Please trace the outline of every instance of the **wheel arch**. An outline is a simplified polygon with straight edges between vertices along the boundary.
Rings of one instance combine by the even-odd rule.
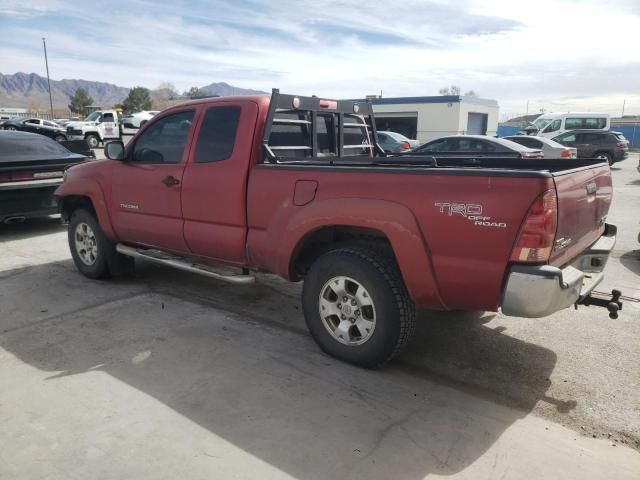
[[[270,225],[268,236],[276,247],[274,271],[294,281],[303,278],[305,266],[326,252],[354,242],[362,242],[389,249],[394,256],[411,297],[418,305],[435,309],[446,308],[439,291],[428,247],[416,218],[409,208],[396,202],[353,198],[324,200],[312,203],[287,220],[277,219]]]
[[[73,182],[69,183],[65,182],[56,190],[55,194],[58,198],[59,202],[59,210],[61,215],[64,220],[68,221],[75,210],[79,208],[85,208],[95,214],[105,235],[112,241],[116,241],[117,237],[111,222],[106,201],[100,186],[94,181],[87,181],[84,179],[82,185],[72,185]]]

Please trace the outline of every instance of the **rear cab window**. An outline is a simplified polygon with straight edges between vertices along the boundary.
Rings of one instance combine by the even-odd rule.
[[[208,163],[212,162],[223,161],[231,157],[234,149],[241,112],[240,106],[215,106],[208,109],[205,114],[203,122],[198,135],[194,160],[197,163]]]
[[[313,115],[306,111],[290,111],[286,112],[278,112],[272,123],[268,145],[279,158],[313,158],[313,138],[312,125]],[[360,156],[370,156],[369,128],[361,116],[346,114],[343,117],[343,157]],[[338,113],[316,113],[317,157],[338,157],[339,133],[339,117]]]

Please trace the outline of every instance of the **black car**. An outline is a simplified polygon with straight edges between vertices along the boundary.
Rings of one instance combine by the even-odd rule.
[[[597,159],[605,160],[612,165],[629,157],[629,143],[622,133],[610,131],[602,131],[598,132],[591,130],[573,130],[557,136],[553,139],[557,142],[569,147],[573,147],[577,149],[578,158]]]
[[[507,140],[479,135],[457,135],[445,137],[426,143],[410,152],[411,155],[418,153],[427,153],[435,157],[483,157],[526,158],[528,159],[544,157],[542,150],[529,148]]]
[[[4,121],[1,129],[13,131],[20,131],[41,134],[60,142],[66,141],[67,139],[66,132],[64,128],[54,122],[37,118],[29,118],[25,119],[16,119]]]
[[[60,144],[44,136],[25,132],[11,131],[0,131],[0,222],[5,223],[21,222],[26,218],[54,214],[58,212],[58,203],[53,191],[63,182],[63,172],[69,166],[86,161],[86,156],[70,152]]]

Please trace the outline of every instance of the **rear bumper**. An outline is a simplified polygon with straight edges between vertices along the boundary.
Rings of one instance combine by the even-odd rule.
[[[12,185],[0,184],[0,222],[3,222],[14,217],[26,217],[24,218],[43,216],[58,213],[58,202],[54,194],[57,187],[62,181],[61,179],[48,179],[23,182],[15,182]]]
[[[504,315],[532,318],[544,317],[572,305],[588,296],[604,277],[603,271],[609,256],[615,244],[617,228],[607,223],[604,234],[590,248],[586,250],[569,264],[561,268],[549,265],[534,266],[522,265],[515,265],[511,267],[508,276],[502,303],[502,311]]]

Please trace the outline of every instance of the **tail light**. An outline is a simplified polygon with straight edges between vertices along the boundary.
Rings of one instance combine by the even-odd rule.
[[[565,149],[560,153],[560,157],[563,158],[570,158],[572,153],[570,149]]]
[[[400,144],[400,148],[403,150],[409,150],[410,148],[410,144],[407,142],[403,142]]]
[[[553,246],[557,228],[557,218],[558,210],[556,193],[554,189],[550,189],[539,196],[529,210],[519,233],[517,241],[511,255],[511,261],[516,262],[539,263],[545,262],[549,259]]]
[[[627,142],[618,142],[616,145],[621,148],[628,148],[628,146]]]

